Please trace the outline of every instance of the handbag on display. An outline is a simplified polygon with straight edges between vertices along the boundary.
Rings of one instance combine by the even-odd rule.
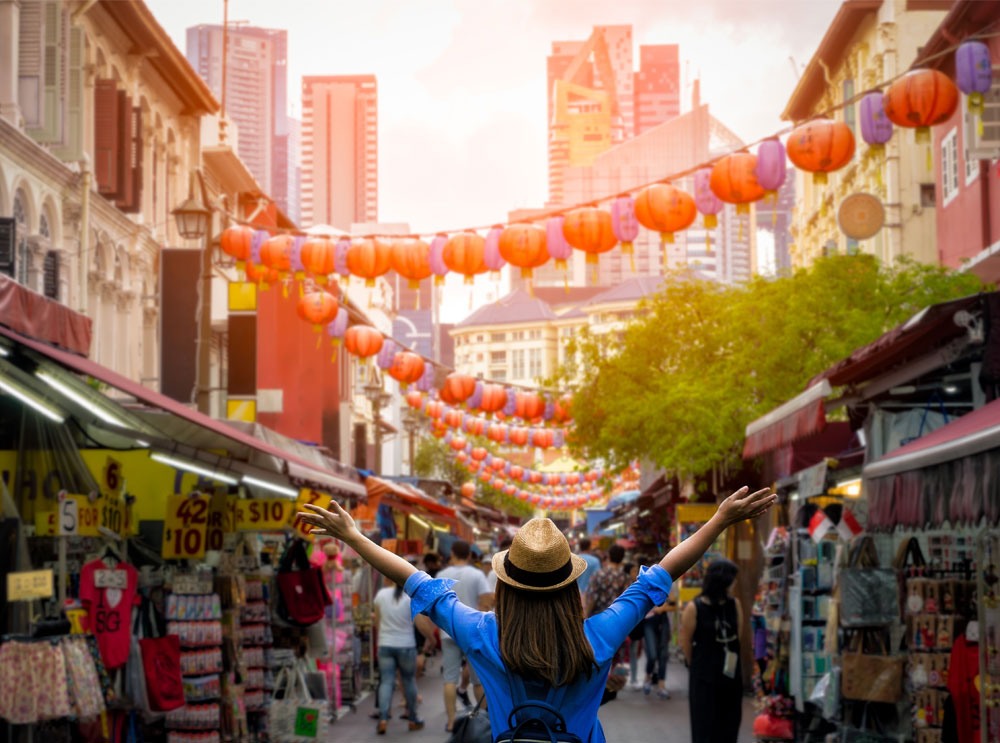
[[[147,695],[151,711],[164,712],[183,707],[185,703],[180,658],[180,639],[176,634],[157,638],[143,638],[139,640]]]
[[[899,592],[897,570],[889,568],[880,568],[877,551],[870,536],[862,536],[852,547],[849,565],[839,572],[839,601],[840,625],[846,627],[874,627],[887,625],[899,620]]]
[[[316,741],[325,741],[328,737],[329,721],[326,712],[327,705],[325,699],[317,699],[311,694],[300,670],[293,667],[283,668],[276,680],[268,717],[270,738],[275,743],[312,743]]]
[[[876,702],[894,703],[902,696],[904,668],[906,661],[906,657],[889,655],[882,632],[866,632],[862,631],[855,634],[842,655],[841,692],[843,698]],[[866,640],[869,648],[874,647],[873,652],[865,652]]]
[[[310,564],[303,539],[293,539],[287,548],[279,563],[276,578],[278,589],[278,614],[281,619],[291,624],[303,627],[307,627],[325,618],[325,608],[332,605],[332,599],[325,584],[321,569]]]

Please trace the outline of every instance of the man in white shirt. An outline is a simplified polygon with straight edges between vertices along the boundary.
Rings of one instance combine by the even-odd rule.
[[[448,566],[438,573],[437,578],[456,580],[453,589],[461,602],[470,608],[486,611],[492,595],[483,572],[469,563],[471,551],[469,543],[457,539],[451,546],[451,560]],[[442,668],[444,679],[444,698],[448,719],[447,730],[452,731],[456,713],[457,686],[462,670],[463,654],[457,645],[449,635],[441,630],[442,654]],[[478,679],[470,669],[476,699],[482,697],[483,691]]]

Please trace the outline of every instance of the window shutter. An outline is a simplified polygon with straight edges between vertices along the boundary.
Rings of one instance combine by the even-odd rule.
[[[132,165],[133,161],[131,150],[133,145],[132,132],[133,115],[130,97],[123,91],[118,91],[118,104],[117,108],[118,118],[118,140],[117,144],[118,190],[114,197],[119,205],[131,202],[132,190]]]
[[[118,94],[115,81],[108,79],[98,79],[95,85],[95,171],[99,192],[110,199],[118,195],[119,185],[118,177],[119,173],[118,162],[119,149],[118,120]]]
[[[126,182],[127,189],[123,188],[124,196],[117,202],[117,206],[126,213],[138,213],[141,208],[141,196],[143,179],[142,170],[142,119],[140,107],[128,108],[128,116],[130,120],[131,138],[125,144],[124,152],[125,156],[125,168],[128,172],[131,183]]]
[[[61,143],[62,127],[61,107],[62,49],[62,38],[61,27],[62,15],[60,3],[54,0],[46,0],[44,4],[44,25],[43,34],[44,42],[42,104],[41,108],[42,118],[39,129],[30,133],[38,141],[46,143]]]
[[[84,47],[84,30],[73,26],[68,33],[68,61],[66,73],[66,89],[64,119],[65,123],[63,141],[65,145],[56,150],[56,155],[65,161],[76,161],[82,158],[83,150]]]
[[[60,262],[58,252],[50,250],[45,255],[43,267],[43,292],[44,296],[58,301],[59,297],[59,276]]]
[[[4,274],[12,277],[15,275],[15,256],[16,234],[17,230],[16,223],[13,217],[0,217],[0,274]]]
[[[42,0],[22,0],[19,19],[18,100],[26,127],[33,128],[41,125],[42,113],[41,107],[42,99],[43,20]]]

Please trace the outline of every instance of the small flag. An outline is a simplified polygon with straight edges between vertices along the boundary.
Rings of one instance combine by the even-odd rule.
[[[808,530],[811,538],[818,543],[836,526],[823,509],[818,509],[809,522]]]
[[[843,540],[849,541],[863,531],[863,529],[853,514],[848,508],[844,507],[840,521],[836,526],[838,533]]]

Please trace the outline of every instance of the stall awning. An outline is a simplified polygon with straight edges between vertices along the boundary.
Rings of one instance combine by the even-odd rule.
[[[1000,400],[996,400],[891,452],[865,467],[862,474],[866,478],[878,478],[927,467],[959,459],[1000,447]]]
[[[90,318],[21,285],[7,276],[0,274],[0,325],[6,326],[18,333],[25,333],[76,353],[84,355],[88,354],[91,342],[92,322]]]
[[[745,460],[789,444],[824,429],[826,422],[824,401],[832,392],[830,383],[824,379],[765,415],[753,421],[746,426],[746,437],[743,454]]]
[[[203,428],[245,447],[274,457],[287,463],[290,475],[316,483],[326,489],[361,496],[367,492],[361,483],[335,473],[231,426],[227,422],[214,419],[150,389],[90,360],[30,339],[4,327],[0,327],[0,334],[29,348],[50,360],[78,373],[92,377],[111,386],[150,407],[162,410],[199,427]]]
[[[396,483],[373,476],[369,476],[365,481],[368,497],[381,497],[383,503],[389,502],[403,512],[412,513],[414,509],[421,510],[454,525],[458,524],[454,508],[439,503],[433,499],[401,483]]]

